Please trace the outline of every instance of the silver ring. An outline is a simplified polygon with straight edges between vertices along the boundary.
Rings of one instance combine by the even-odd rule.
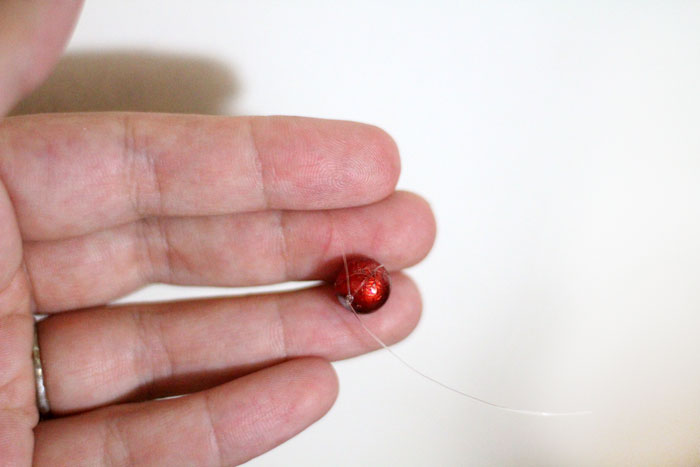
[[[39,346],[37,327],[38,322],[35,321],[34,325],[33,358],[33,362],[36,387],[36,401],[39,412],[42,417],[48,416],[50,413],[50,407],[45,388],[43,371]]]

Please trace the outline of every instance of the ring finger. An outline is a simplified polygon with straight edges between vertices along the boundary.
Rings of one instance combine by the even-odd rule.
[[[316,356],[331,360],[347,358],[377,348],[377,344],[365,334],[352,315],[341,308],[329,287],[321,286],[288,293],[167,303],[132,305],[55,314],[38,324],[47,393],[53,412],[59,415],[87,410],[112,403],[147,399],[202,390],[282,361],[303,356]],[[384,342],[393,343],[405,337],[416,325],[420,312],[420,298],[413,281],[401,274],[394,274],[392,295],[380,312],[361,317]]]

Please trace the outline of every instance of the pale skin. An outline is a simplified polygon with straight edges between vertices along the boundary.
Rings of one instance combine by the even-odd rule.
[[[328,285],[287,293],[111,307],[106,304],[153,281],[185,285],[246,286],[293,280],[330,279],[343,251],[376,257],[392,272],[416,264],[429,252],[435,237],[435,224],[429,205],[415,194],[394,191],[401,165],[394,141],[381,129],[359,123],[288,117],[223,117],[152,114],[100,113],[11,117],[0,120],[0,465],[92,465],[159,464],[234,465],[260,455],[305,429],[328,411],[338,394],[338,382],[330,361],[349,358],[378,348],[362,331],[352,315],[339,306]],[[77,18],[79,1],[5,0],[0,3],[0,115],[4,115],[46,77],[57,60]],[[386,343],[398,342],[414,329],[421,311],[420,294],[407,276],[394,272],[392,297],[380,311],[361,318]],[[54,418],[39,421],[31,356],[34,312],[51,315],[38,326],[48,395]],[[153,399],[174,394],[188,394],[168,401]]]

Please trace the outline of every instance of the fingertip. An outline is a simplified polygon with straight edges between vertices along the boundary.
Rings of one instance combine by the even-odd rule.
[[[401,191],[396,193],[396,198],[402,201],[398,204],[405,210],[402,217],[410,218],[410,223],[411,229],[396,230],[398,235],[402,234],[408,237],[402,244],[411,245],[411,249],[413,253],[411,265],[416,264],[423,260],[430,252],[436,240],[437,229],[437,225],[434,213],[430,204],[426,199],[414,193],[406,191]]]
[[[238,463],[246,461],[269,450],[293,437],[314,423],[327,413],[335,401],[338,393],[338,381],[334,370],[328,361],[317,357],[303,357],[293,359],[243,377],[213,390],[216,394],[217,418],[215,425],[220,431],[220,439],[228,441],[222,447],[222,456]]]
[[[316,415],[312,422],[317,420],[330,410],[337,398],[339,391],[339,381],[336,373],[330,362],[323,358],[319,357],[304,357],[288,362],[299,367],[293,369],[297,379],[298,399],[298,409],[300,413],[313,413]]]
[[[396,142],[388,132],[381,128],[375,125],[363,124],[365,132],[364,139],[368,153],[374,155],[374,161],[376,182],[378,186],[385,190],[380,192],[380,200],[393,193],[400,177],[401,165],[399,150]]]
[[[392,273],[392,293],[387,303],[390,307],[388,315],[391,316],[382,327],[386,327],[382,331],[387,337],[387,344],[394,344],[404,339],[414,331],[418,324],[421,318],[423,305],[421,295],[415,281],[403,272]]]
[[[316,119],[304,117],[251,117],[252,135],[255,142],[255,151],[260,162],[263,184],[277,189],[267,191],[267,207],[305,210],[312,209],[330,209],[357,206],[376,202],[389,196],[394,190],[400,174],[400,163],[397,145],[387,132],[376,126],[349,121]]]
[[[332,172],[337,173],[335,192],[341,194],[345,198],[337,202],[335,207],[355,206],[377,202],[390,196],[394,191],[399,179],[401,168],[398,146],[392,137],[383,129],[374,125],[347,121],[332,121],[330,125],[334,134],[328,140],[334,140],[338,147],[337,153],[339,156],[336,161],[331,162],[331,170],[328,179],[333,181]]]

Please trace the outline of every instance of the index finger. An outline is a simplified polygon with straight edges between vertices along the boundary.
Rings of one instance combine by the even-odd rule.
[[[384,198],[394,190],[400,168],[396,145],[385,132],[373,126],[351,122],[292,117],[227,117],[133,113],[106,113],[102,114],[50,114],[8,118],[0,124],[0,175],[13,201],[24,240],[43,240],[74,236],[147,217],[212,215],[269,209],[329,209],[367,204]]]

